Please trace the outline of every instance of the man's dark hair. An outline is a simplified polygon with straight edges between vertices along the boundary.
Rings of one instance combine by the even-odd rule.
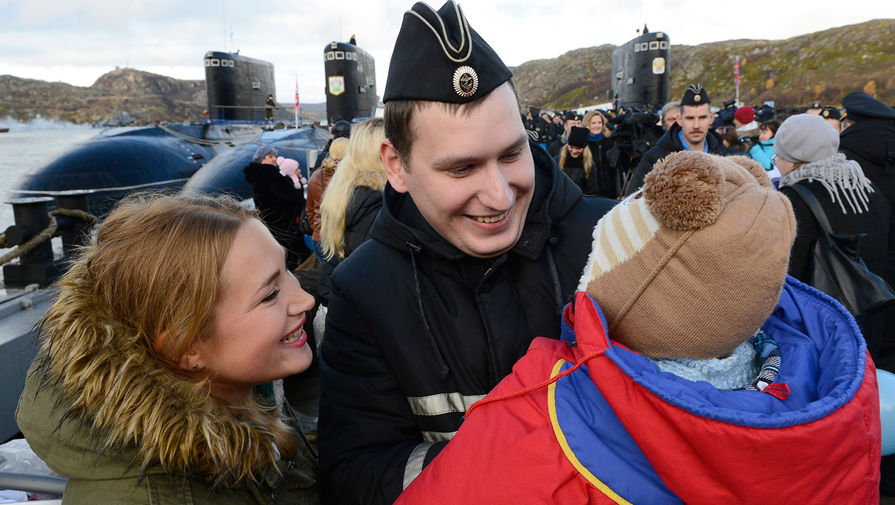
[[[411,125],[413,113],[431,105],[437,104],[454,114],[460,113],[467,115],[479,107],[492,92],[472,102],[462,103],[451,103],[422,100],[393,100],[385,103],[384,114],[385,135],[393,146],[406,170],[413,142],[415,138]],[[519,101],[518,91],[512,77],[508,81],[515,97],[518,107]]]

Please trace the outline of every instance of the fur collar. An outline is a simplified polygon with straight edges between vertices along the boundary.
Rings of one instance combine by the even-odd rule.
[[[54,305],[41,322],[42,343],[38,358],[43,364],[38,370],[42,388],[53,388],[59,396],[58,407],[65,410],[59,420],[78,419],[88,435],[98,437],[100,451],[97,457],[124,452],[127,447],[135,448],[136,456],[133,462],[144,476],[152,467],[161,466],[166,472],[199,477],[214,484],[232,485],[257,480],[277,459],[271,437],[264,426],[239,420],[229,410],[210,398],[204,382],[196,383],[179,371],[160,366],[158,360],[143,346],[134,330],[114,321],[83,279],[87,273],[81,264],[76,264],[60,284],[60,291]]]

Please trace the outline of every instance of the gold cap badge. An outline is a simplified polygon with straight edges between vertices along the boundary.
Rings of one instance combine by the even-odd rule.
[[[453,78],[453,88],[458,95],[464,98],[472,96],[476,91],[478,87],[478,78],[477,74],[473,68],[469,66],[461,66],[454,71]]]

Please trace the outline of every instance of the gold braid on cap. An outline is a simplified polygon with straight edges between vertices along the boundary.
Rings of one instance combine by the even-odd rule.
[[[463,63],[471,56],[472,40],[468,23],[458,4],[454,4],[460,28],[460,35],[461,37],[459,47],[455,48],[450,42],[448,37],[446,28],[443,20],[433,8],[427,4],[421,2],[423,6],[429,9],[435,16],[438,20],[441,27],[441,33],[428,21],[418,13],[412,10],[406,12],[413,15],[431,30],[440,44],[446,56],[452,61],[456,63]],[[464,57],[459,54],[464,48],[466,45],[466,53]],[[451,53],[459,55],[455,58]]]

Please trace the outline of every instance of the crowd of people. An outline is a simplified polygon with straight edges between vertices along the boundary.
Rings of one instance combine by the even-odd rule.
[[[839,108],[822,106],[782,119],[764,107],[727,105],[716,115],[708,89],[696,83],[654,114],[625,110],[519,114],[521,102],[510,70],[451,0],[437,10],[418,2],[404,15],[383,95],[385,117],[333,124],[331,140],[307,180],[269,144],[259,147],[243,173],[252,187],[254,210],[228,197],[130,196],[118,204],[59,283],[58,298],[40,324],[41,343],[16,413],[19,426],[35,452],[68,481],[64,503],[730,503],[878,503],[880,494],[895,494],[895,464],[882,455],[880,411],[876,369],[895,370],[895,300],[858,313],[814,288],[818,239],[827,233],[864,238],[854,255],[871,272],[895,287],[895,110],[864,93],[850,93]],[[319,417],[314,434],[306,435],[281,381],[319,366]],[[315,270],[314,286],[300,285],[293,271]]]

